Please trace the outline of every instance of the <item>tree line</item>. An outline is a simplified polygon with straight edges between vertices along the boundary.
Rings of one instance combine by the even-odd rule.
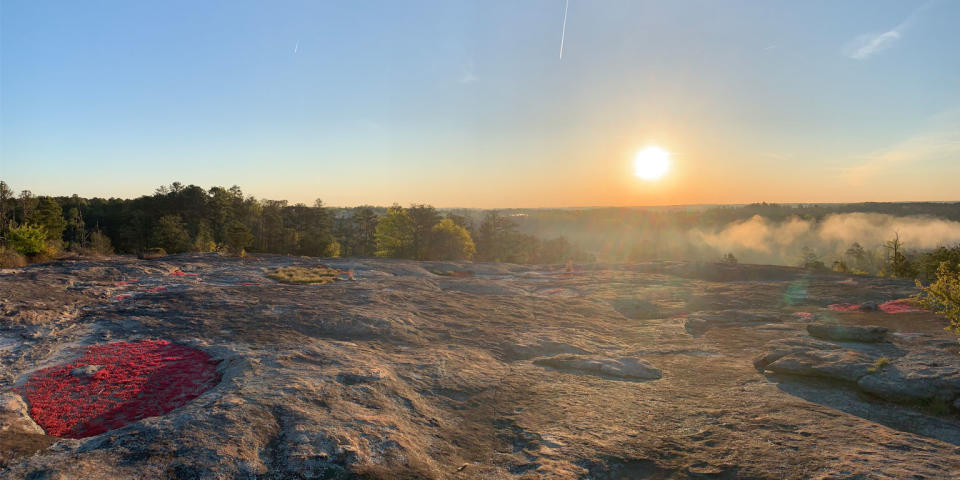
[[[940,246],[932,250],[924,251],[909,250],[896,232],[894,236],[875,249],[864,248],[859,242],[853,242],[841,255],[829,264],[813,249],[809,247],[802,248],[797,266],[814,270],[832,270],[837,272],[911,279],[927,282],[935,280],[942,265],[946,264],[945,268],[954,273],[960,273],[960,244],[951,247]],[[731,253],[724,257],[724,263],[737,262]]]
[[[132,199],[36,196],[27,189],[16,195],[5,182],[0,182],[0,238],[6,255],[18,254],[35,261],[52,258],[61,252],[74,252],[82,254],[139,253],[223,252],[240,256],[247,252],[326,257],[349,256],[373,256],[422,260],[469,260],[522,263],[560,263],[590,260],[588,256],[563,237],[544,239],[518,232],[515,223],[507,216],[491,210],[478,219],[449,212],[444,213],[429,205],[379,207],[367,206],[332,210],[317,199],[313,205],[255,198],[244,194],[239,186],[203,188],[178,182],[158,188],[153,194]]]

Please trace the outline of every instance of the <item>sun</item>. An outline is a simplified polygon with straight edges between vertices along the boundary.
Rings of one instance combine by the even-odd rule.
[[[650,181],[659,179],[666,173],[669,168],[670,158],[670,153],[656,146],[651,146],[637,153],[634,161],[635,175],[642,179]]]

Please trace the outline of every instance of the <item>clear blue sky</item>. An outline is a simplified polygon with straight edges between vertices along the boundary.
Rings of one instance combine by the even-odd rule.
[[[175,180],[205,186],[238,184],[256,197],[341,205],[425,202],[440,206],[492,207],[889,200],[960,200],[960,1],[570,1],[562,61],[559,56],[564,0],[455,2],[121,1],[0,0],[0,180],[35,193],[133,197]],[[671,171],[660,181],[645,181],[632,176],[633,153],[650,144],[672,152]]]

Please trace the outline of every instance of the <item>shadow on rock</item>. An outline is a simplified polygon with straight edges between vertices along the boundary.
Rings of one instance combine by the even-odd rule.
[[[828,378],[808,377],[770,373],[764,375],[768,380],[777,384],[777,388],[784,392],[814,403],[826,406],[901,431],[932,438],[955,445],[960,446],[960,419],[953,417],[948,418],[932,416],[922,412],[906,410],[900,405],[880,400],[859,391],[849,383]]]

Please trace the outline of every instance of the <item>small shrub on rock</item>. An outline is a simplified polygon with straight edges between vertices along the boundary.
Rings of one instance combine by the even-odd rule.
[[[89,244],[81,253],[92,256],[108,256],[113,255],[114,251],[110,238],[101,232],[99,231],[95,231],[90,235]]]
[[[267,275],[267,277],[281,283],[304,285],[310,285],[331,283],[337,281],[341,273],[339,270],[321,265],[317,265],[312,267],[300,267],[296,266],[282,267]]]
[[[952,322],[948,329],[954,333],[960,335],[960,274],[953,270],[947,262],[942,262],[938,268],[936,281],[925,287],[917,280],[917,285],[922,291],[918,302],[921,307],[945,316]]]
[[[24,224],[10,229],[7,234],[7,241],[8,245],[21,255],[30,256],[35,256],[47,253],[48,247],[46,243],[46,232],[43,227],[28,224]]]

